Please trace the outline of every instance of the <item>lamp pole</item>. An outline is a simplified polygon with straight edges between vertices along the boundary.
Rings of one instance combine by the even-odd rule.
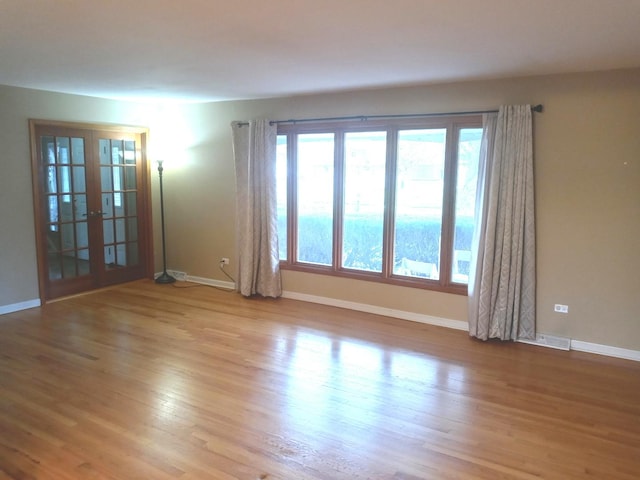
[[[173,283],[177,280],[166,272],[166,255],[165,232],[164,210],[163,189],[163,161],[159,159],[158,164],[159,183],[160,195],[161,223],[162,241],[163,267],[163,273],[156,278],[155,282],[159,284],[166,284]]]

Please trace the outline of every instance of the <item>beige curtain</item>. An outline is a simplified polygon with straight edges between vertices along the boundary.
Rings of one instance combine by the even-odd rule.
[[[480,339],[496,338],[504,340],[535,339],[535,226],[532,129],[532,114],[530,105],[502,106],[498,113],[485,115],[479,176],[478,201],[481,206],[478,210],[469,283],[469,334]]]
[[[277,235],[276,182],[276,144],[277,126],[272,124],[267,120],[255,120],[250,122],[232,122],[232,128],[236,175],[237,241],[238,262],[236,288],[244,296],[258,295],[276,297],[282,295]]]

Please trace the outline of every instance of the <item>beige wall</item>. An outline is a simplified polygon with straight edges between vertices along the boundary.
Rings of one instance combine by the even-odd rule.
[[[157,110],[152,120],[152,136],[167,142],[158,150],[176,162],[167,167],[165,179],[168,259],[169,268],[206,278],[226,280],[218,270],[218,258],[228,255],[235,264],[234,175],[229,122],[260,117],[278,119],[344,115],[416,113],[490,109],[505,103],[544,103],[545,113],[535,115],[535,158],[538,254],[538,331],[593,343],[640,350],[640,255],[638,251],[640,226],[640,69],[623,71],[399,88],[286,98],[184,106]],[[2,232],[2,262],[11,261],[13,271],[25,272],[20,287],[5,291],[5,282],[14,281],[6,272],[0,272],[0,305],[38,297],[32,241],[31,199],[26,118],[30,116],[80,120],[121,121],[140,124],[147,120],[133,113],[142,107],[14,89],[0,89],[3,101],[1,143],[10,146],[2,152],[2,164],[11,163],[10,171],[16,178],[15,184],[2,178],[0,218],[12,226],[11,233]],[[293,272],[284,272],[285,290],[458,320],[466,320],[466,297]],[[553,313],[553,303],[569,304],[568,315]],[[15,94],[23,98],[4,111],[4,98]],[[6,196],[10,195],[14,208],[4,206]],[[47,111],[39,113],[40,103],[47,104]],[[171,133],[156,135],[162,128]]]

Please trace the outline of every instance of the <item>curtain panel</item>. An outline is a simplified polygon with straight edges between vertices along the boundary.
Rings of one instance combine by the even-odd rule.
[[[532,124],[531,105],[501,106],[498,114],[485,114],[479,173],[478,208],[472,249],[473,253],[469,282],[469,334],[483,340],[494,338],[504,340],[535,339],[535,276],[535,225]]]
[[[236,222],[238,265],[236,275],[236,288],[244,296],[259,295],[278,298],[282,293],[278,248],[276,194],[276,145],[277,125],[271,125],[268,120],[261,119],[248,122],[232,122],[233,146],[236,176]]]

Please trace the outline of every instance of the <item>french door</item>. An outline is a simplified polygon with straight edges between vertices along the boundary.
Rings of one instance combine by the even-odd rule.
[[[153,272],[152,258],[149,171],[145,155],[147,130],[142,128],[94,126],[32,120],[30,124],[32,148],[32,162],[40,291],[42,301],[145,277],[151,277]]]

